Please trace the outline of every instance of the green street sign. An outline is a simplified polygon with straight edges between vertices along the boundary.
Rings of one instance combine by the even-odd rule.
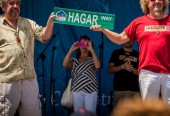
[[[114,26],[115,15],[113,14],[108,14],[104,13],[94,12],[79,10],[70,9],[55,7],[54,10],[54,14],[58,17],[54,19],[55,24],[56,23],[63,24],[73,25],[78,26],[89,27],[93,25],[101,25],[102,28],[104,28],[108,29],[113,30]]]

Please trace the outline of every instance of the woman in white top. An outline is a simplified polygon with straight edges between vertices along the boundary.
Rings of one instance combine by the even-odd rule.
[[[93,45],[91,40],[88,36],[84,35],[85,36],[81,36],[79,40],[73,44],[65,57],[64,61],[63,62],[63,66],[72,70],[73,74],[72,88],[73,102],[73,107],[75,112],[79,111],[82,107],[83,108],[89,111],[96,113],[97,97],[97,87],[96,74],[96,70],[100,68],[100,63],[93,48]],[[76,51],[76,56],[75,58],[71,58],[71,56],[74,51]]]

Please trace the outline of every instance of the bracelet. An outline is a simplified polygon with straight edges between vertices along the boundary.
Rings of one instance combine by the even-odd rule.
[[[121,65],[122,69],[125,69],[123,65],[124,64]]]

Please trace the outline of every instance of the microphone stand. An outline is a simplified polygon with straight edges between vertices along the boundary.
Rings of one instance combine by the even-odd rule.
[[[41,57],[42,53],[43,55],[44,53],[51,43],[54,39],[55,38],[58,32],[57,31],[55,35],[54,33],[53,35],[49,42],[42,52],[41,53],[37,59],[37,63],[38,61]]]
[[[101,98],[101,93],[100,89],[101,81],[101,70],[103,67],[103,44],[104,46],[103,37],[104,37],[103,33],[101,33],[102,35],[102,41],[100,45],[99,46],[100,53],[99,53],[101,65],[101,69],[99,71],[98,86],[98,112],[99,114],[98,115],[100,116],[100,112]]]
[[[110,94],[110,99],[111,97],[110,102],[108,106],[109,112],[109,114],[110,116],[113,109],[113,96],[112,98],[113,94],[113,91],[111,91]]]
[[[51,85],[50,88],[50,96],[51,94],[50,99],[52,98],[53,109],[53,116],[55,116],[55,80],[53,75],[53,71],[54,65],[53,67],[54,62],[54,58],[55,50],[58,49],[54,46],[52,50],[52,58],[51,71],[50,84]],[[52,97],[52,96],[53,96],[54,97]]]
[[[46,116],[46,98],[45,85],[45,74],[44,76],[45,72],[45,68],[44,65],[45,67],[44,63],[45,55],[43,54],[42,53],[40,57],[42,60],[42,66],[43,72],[42,76],[43,78],[43,99],[44,105],[43,103],[44,109],[44,116]]]
[[[45,86],[45,68],[44,61],[45,57],[44,53],[49,46],[52,42],[56,36],[57,35],[57,31],[56,34],[53,34],[52,38],[44,49],[39,56],[36,61],[38,62],[41,57],[42,61],[42,65],[43,71],[42,77],[43,79],[43,98],[44,106],[43,104],[44,108],[44,116],[46,116],[46,99]]]

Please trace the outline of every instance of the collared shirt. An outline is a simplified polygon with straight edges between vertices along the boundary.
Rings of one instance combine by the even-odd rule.
[[[44,29],[44,28],[38,25],[33,21],[25,18],[19,17],[17,21],[17,29],[15,29],[11,26],[8,23],[3,17],[1,14],[0,19],[0,82],[11,82],[16,81],[22,79],[29,79],[36,78],[36,74],[34,68],[34,40],[35,38],[39,40],[40,41],[42,41],[42,33]],[[17,35],[19,38],[20,42],[17,41]]]

